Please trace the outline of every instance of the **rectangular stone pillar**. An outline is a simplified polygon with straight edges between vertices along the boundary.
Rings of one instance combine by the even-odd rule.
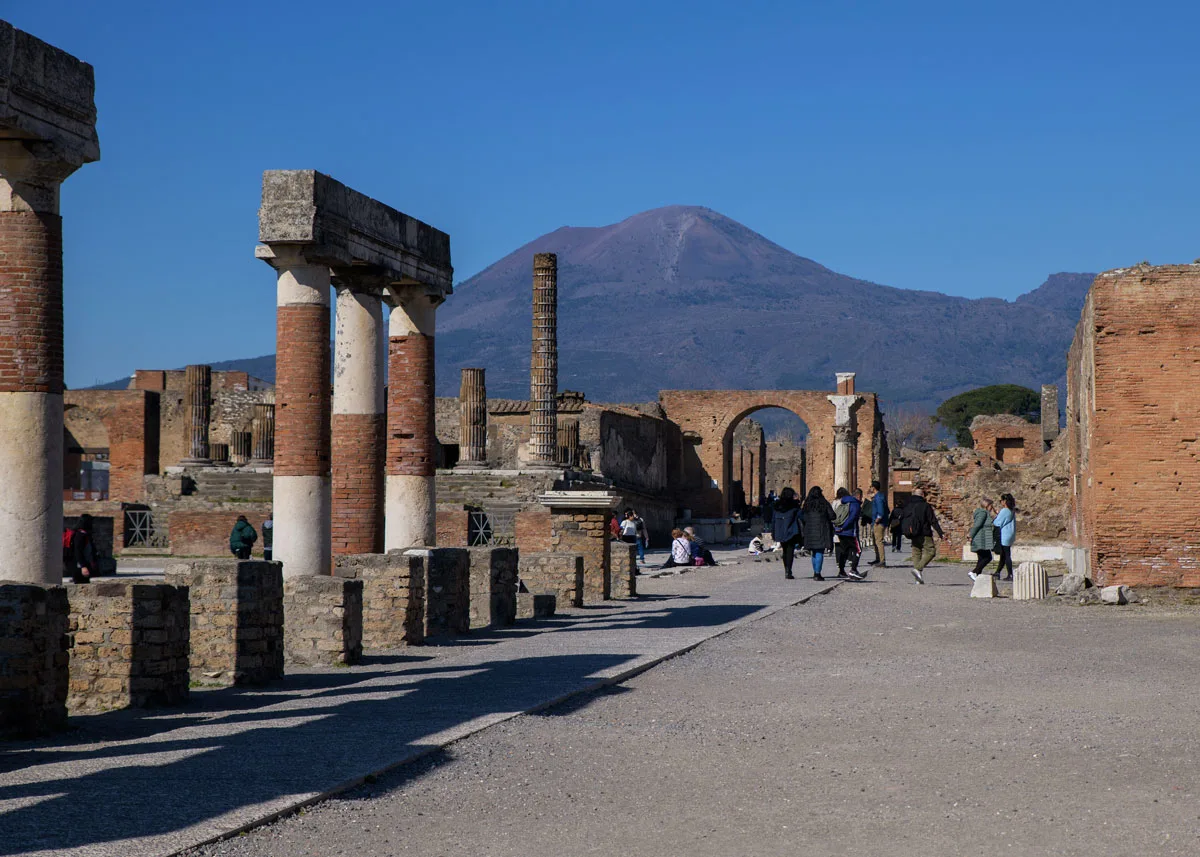
[[[1057,438],[1060,432],[1059,397],[1059,390],[1057,385],[1043,385],[1041,389],[1041,423],[1043,446],[1044,450],[1048,450],[1050,446]]]
[[[535,253],[533,271],[533,322],[531,372],[531,433],[529,445],[529,458],[532,465],[553,466],[557,459],[557,256],[551,253]]]
[[[65,728],[67,720],[68,668],[68,599],[64,588],[5,582],[0,582],[0,737],[11,736],[25,738]]]
[[[280,562],[244,561],[233,559],[204,559],[172,562],[164,568],[167,584],[190,588],[190,672],[192,681],[199,684],[220,686],[261,684],[282,678],[284,673],[283,613],[283,576]]]
[[[613,509],[620,497],[610,491],[552,491],[539,496],[539,502],[551,510],[551,547],[553,551],[584,556],[584,602],[590,604],[609,599],[611,588],[611,538],[607,528]]]
[[[517,549],[481,547],[469,549],[470,572],[469,611],[470,628],[505,627],[515,623],[519,556]]]
[[[361,581],[363,585],[363,647],[374,652],[423,643],[425,623],[425,559],[418,555],[406,555],[402,551],[383,554],[349,555],[336,557],[335,577]]]
[[[363,581],[339,577],[307,576],[287,579],[284,583],[283,598],[285,659],[289,663],[311,666],[341,666],[359,663],[363,648]]]
[[[381,299],[378,295],[363,293],[344,283],[338,286],[336,313],[335,371],[332,424],[332,537],[334,554],[382,553],[384,547],[385,418],[383,349],[384,337]]]
[[[519,557],[519,580],[530,593],[538,594],[543,593],[555,596],[558,607],[582,607],[584,596],[584,556],[577,554],[550,552],[522,552]]]
[[[466,634],[470,629],[470,556],[466,548],[409,549],[405,555],[422,557],[425,571],[425,617],[424,634],[425,638]]]
[[[636,597],[637,559],[637,545],[620,542],[614,542],[610,545],[611,559],[611,577],[610,596],[615,599],[626,599]]]
[[[188,588],[160,583],[106,582],[66,586],[70,609],[70,684],[67,705],[71,712],[99,712],[130,707],[172,706],[185,703],[189,698],[190,598]]]

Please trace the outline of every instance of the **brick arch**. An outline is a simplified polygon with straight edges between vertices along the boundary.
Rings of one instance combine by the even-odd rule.
[[[678,426],[682,435],[681,464],[682,505],[689,506],[698,517],[721,517],[729,513],[731,472],[731,439],[735,426],[750,413],[766,408],[779,408],[792,412],[808,426],[808,484],[828,488],[833,485],[835,407],[827,398],[834,391],[768,390],[674,390],[660,392],[659,400],[668,419]],[[871,474],[876,472],[874,450],[880,425],[877,419],[877,397],[872,393],[859,393],[863,401],[857,410],[859,434],[857,469],[861,482],[869,483]]]

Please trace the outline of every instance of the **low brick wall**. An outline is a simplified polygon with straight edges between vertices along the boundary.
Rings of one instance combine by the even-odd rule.
[[[608,530],[608,522],[612,513],[608,510],[586,509],[553,509],[551,517],[551,550],[569,554],[581,554],[584,558],[584,601],[590,605],[611,598],[611,540]]]
[[[516,619],[516,604],[519,557],[518,550],[513,548],[469,548],[470,566],[469,618],[471,628],[502,627],[512,625]]]
[[[47,587],[11,582],[0,582],[0,736],[30,737],[65,728],[67,721],[68,667],[68,600],[64,587]]]
[[[210,559],[173,561],[165,567],[166,582],[176,586],[188,586],[190,590],[190,672],[192,681],[209,685],[259,684],[283,678],[284,670],[282,565],[276,562]]]
[[[189,590],[185,587],[156,583],[103,582],[66,587],[70,610],[69,625],[71,640],[69,668],[70,680],[67,707],[72,713],[105,711],[124,708],[178,705],[187,701],[189,694],[189,669],[190,617]]]
[[[466,634],[470,628],[469,610],[470,606],[470,556],[466,548],[435,548],[431,549],[412,549],[405,552],[409,556],[420,556],[423,560],[425,571],[425,638]]]
[[[554,615],[556,608],[556,596],[552,594],[523,592],[517,595],[516,617],[518,620],[527,619],[547,618]]]
[[[438,509],[436,513],[436,544],[440,547],[464,547],[468,545],[468,534],[469,512],[461,509],[453,510],[446,510]]]
[[[522,553],[519,558],[519,573],[521,581],[530,592],[536,594],[542,593],[556,595],[558,607],[579,607],[583,606],[584,590],[584,560],[581,555],[561,553]]]
[[[346,555],[335,557],[334,576],[363,582],[363,647],[369,650],[385,650],[423,643],[425,623],[425,569],[423,557],[406,555],[398,550],[385,554]]]
[[[176,556],[215,557],[230,557],[229,536],[239,515],[245,515],[260,537],[252,549],[252,556],[262,556],[262,523],[269,515],[270,504],[249,504],[245,506],[211,511],[172,511],[168,517],[170,553]]]
[[[285,580],[283,601],[285,654],[287,662],[305,665],[350,665],[360,661],[363,648],[363,581],[339,577],[305,576]]]
[[[611,558],[611,597],[615,599],[624,599],[636,597],[637,558],[637,545],[618,541],[613,541],[610,546]]]
[[[545,509],[519,511],[514,518],[515,541],[517,548],[524,553],[544,553],[552,550],[551,537],[552,524],[550,511]]]

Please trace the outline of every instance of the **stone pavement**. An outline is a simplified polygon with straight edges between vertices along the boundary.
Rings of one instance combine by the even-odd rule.
[[[639,583],[642,598],[612,603],[501,631],[474,634],[442,646],[425,646],[373,656],[354,668],[292,670],[286,680],[264,688],[195,691],[187,708],[121,712],[73,718],[73,732],[40,742],[0,744],[0,855],[168,855],[257,823],[361,782],[364,778],[419,757],[488,726],[630,676],[740,624],[758,619],[833,588],[836,582],[784,581],[780,563],[742,562]]]

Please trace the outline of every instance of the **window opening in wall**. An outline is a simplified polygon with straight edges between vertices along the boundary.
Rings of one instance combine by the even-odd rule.
[[[468,545],[471,547],[492,546],[494,543],[493,528],[487,512],[477,511],[470,511],[468,522]]]
[[[996,458],[999,462],[1020,463],[1025,460],[1025,442],[1023,438],[1002,438],[996,440],[996,447],[997,451]]]

